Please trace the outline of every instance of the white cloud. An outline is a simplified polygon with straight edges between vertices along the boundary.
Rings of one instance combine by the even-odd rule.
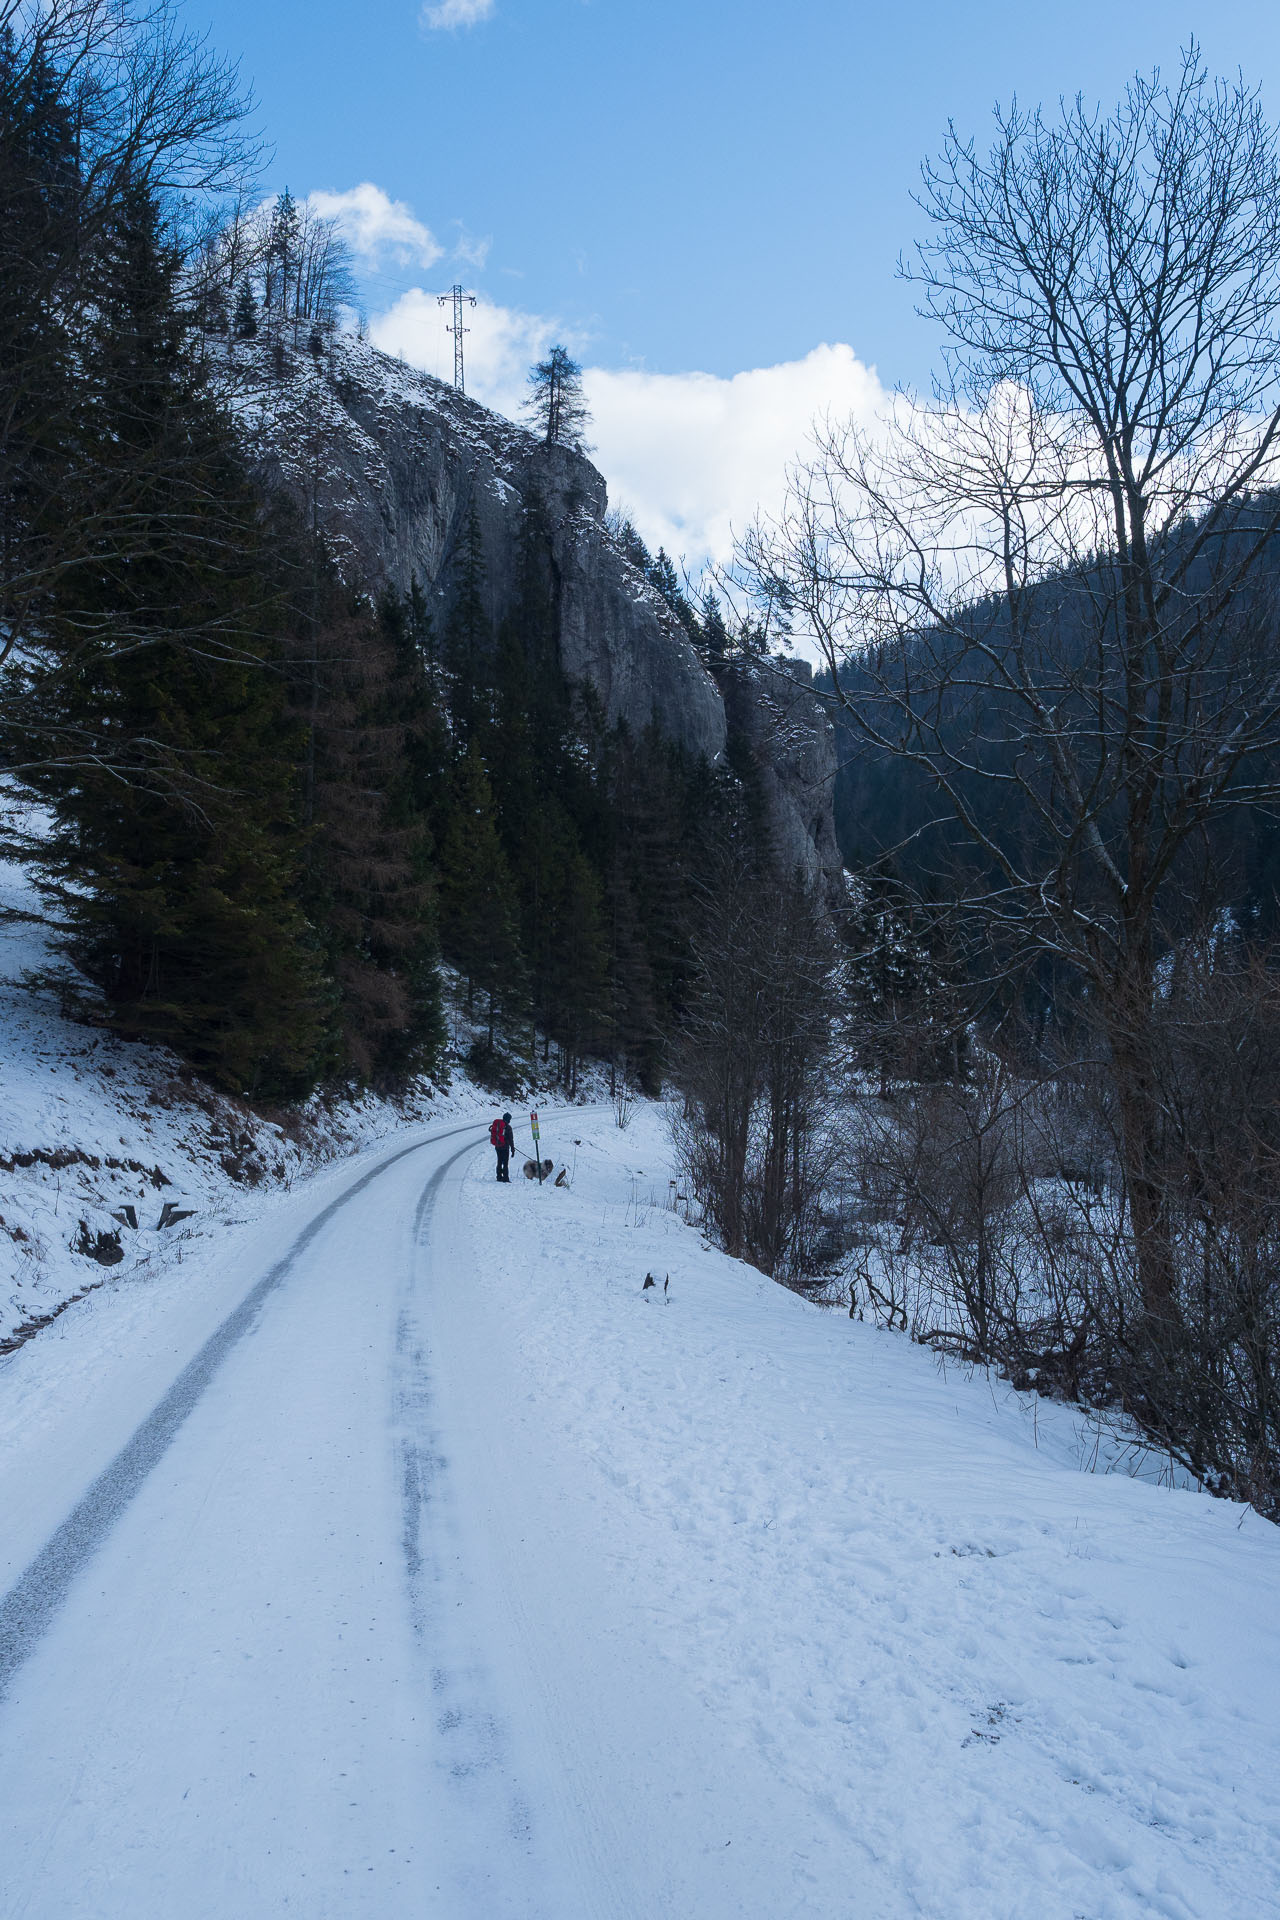
[[[802,359],[722,377],[702,373],[660,374],[587,368],[583,385],[591,411],[595,459],[609,482],[611,496],[628,511],[648,545],[685,559],[691,568],[732,557],[734,533],[742,534],[759,510],[777,510],[783,502],[788,465],[806,450],[813,421],[827,415],[871,425],[887,398],[875,372],[857,359],[849,345],[818,345]]]
[[[428,228],[416,218],[406,202],[391,199],[382,189],[370,182],[365,182],[343,193],[312,192],[308,204],[323,218],[334,219],[361,262],[372,264],[389,253],[402,266],[431,267],[445,251]]]
[[[472,26],[489,17],[493,11],[494,0],[437,0],[436,4],[424,4],[420,16],[421,25],[429,29],[453,29]]]
[[[585,368],[584,387],[591,413],[592,458],[608,480],[611,500],[629,513],[651,550],[662,546],[696,573],[707,561],[728,561],[735,533],[744,532],[756,513],[782,507],[788,465],[807,450],[813,422],[826,416],[870,426],[889,400],[874,370],[860,362],[849,345],[819,345],[799,360],[722,377],[698,372],[669,374]],[[518,420],[529,368],[558,339],[581,360],[587,342],[550,318],[482,301],[467,313],[466,361],[467,391],[485,404]],[[374,344],[448,380],[452,373],[452,341],[446,330],[449,317],[434,295],[415,288],[371,323]]]
[[[492,236],[479,237],[471,236],[463,229],[452,249],[452,256],[479,270],[484,270],[492,245]]]

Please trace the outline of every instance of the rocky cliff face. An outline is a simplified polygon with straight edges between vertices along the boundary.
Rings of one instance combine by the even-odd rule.
[[[780,856],[789,868],[799,867],[828,884],[833,902],[844,899],[843,864],[836,837],[832,802],[836,769],[836,734],[823,706],[812,690],[810,668],[800,661],[766,662],[752,670],[751,696],[740,717],[758,766]]]
[[[289,351],[269,367],[266,354],[239,402],[265,468],[327,534],[352,582],[373,592],[389,583],[404,591],[416,577],[441,624],[447,618],[455,585],[454,562],[475,508],[484,555],[486,610],[496,627],[517,599],[526,509],[537,500],[551,549],[560,654],[567,676],[594,687],[610,720],[640,731],[655,719],[664,733],[714,765],[726,750],[726,716],[722,697],[677,616],[615,545],[606,523],[606,482],[585,456],[541,441],[444,384],[347,337],[321,357]],[[788,859],[829,880],[840,873],[830,809],[835,767],[834,735],[819,702],[796,679],[767,671],[748,704],[747,729],[762,770],[780,848]]]

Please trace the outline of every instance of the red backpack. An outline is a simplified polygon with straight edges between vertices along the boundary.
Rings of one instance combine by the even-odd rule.
[[[501,1118],[496,1118],[491,1125],[489,1133],[490,1142],[496,1149],[504,1143],[503,1135],[504,1123]]]

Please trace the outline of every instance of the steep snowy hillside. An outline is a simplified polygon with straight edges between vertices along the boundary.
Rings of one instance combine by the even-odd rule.
[[[1097,1469],[1120,1459],[1077,1412],[938,1365],[906,1340],[812,1306],[708,1248],[669,1210],[667,1151],[651,1108],[625,1137],[605,1129],[579,1148],[573,1194],[469,1192],[488,1377],[528,1380],[512,1414],[521,1478],[501,1496],[511,1539],[557,1539],[554,1569],[525,1543],[522,1568],[567,1663],[596,1661],[601,1711],[628,1727],[646,1660],[675,1672],[682,1716],[718,1726],[728,1775],[748,1761],[797,1812],[767,1839],[790,1863],[775,1898],[719,1899],[711,1836],[691,1807],[670,1805],[663,1754],[683,1729],[647,1715],[634,1761],[637,1819],[669,1834],[689,1873],[690,1912],[1000,1920],[1239,1919],[1280,1913],[1280,1533],[1245,1508]],[[554,1530],[556,1500],[572,1500],[584,1522],[578,1539]],[[535,1433],[561,1479],[546,1494]],[[599,1598],[607,1625],[582,1618]],[[453,1392],[479,1390],[477,1367]],[[632,1675],[610,1681],[611,1657]]]

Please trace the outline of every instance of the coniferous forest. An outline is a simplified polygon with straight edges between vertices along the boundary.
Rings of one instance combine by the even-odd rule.
[[[0,137],[6,206],[3,248],[3,768],[48,811],[38,864],[68,962],[63,994],[87,1018],[172,1049],[220,1087],[261,1100],[294,1100],[338,1082],[392,1091],[439,1069],[445,1037],[440,964],[454,968],[479,1037],[469,1062],[477,1077],[510,1091],[535,1069],[573,1089],[587,1058],[655,1090],[689,973],[687,889],[714,828],[749,830],[744,780],[693,762],[651,728],[639,738],[607,723],[589,689],[568,684],[559,665],[553,580],[536,500],[525,511],[518,607],[495,632],[484,611],[485,553],[475,510],[450,564],[450,614],[441,622],[417,581],[403,597],[341,578],[320,522],[264,483],[234,405],[254,377],[287,380],[292,356],[323,351],[349,280],[340,238],[286,194],[245,215],[253,164],[232,73],[173,28],[64,1],[41,15],[12,9],[0,48]],[[536,427],[574,445],[583,420],[576,365],[557,348],[555,407],[538,409],[546,369],[533,370]],[[655,563],[629,528],[628,551],[703,640],[665,555]],[[714,667],[731,677],[722,631],[710,636]]]

